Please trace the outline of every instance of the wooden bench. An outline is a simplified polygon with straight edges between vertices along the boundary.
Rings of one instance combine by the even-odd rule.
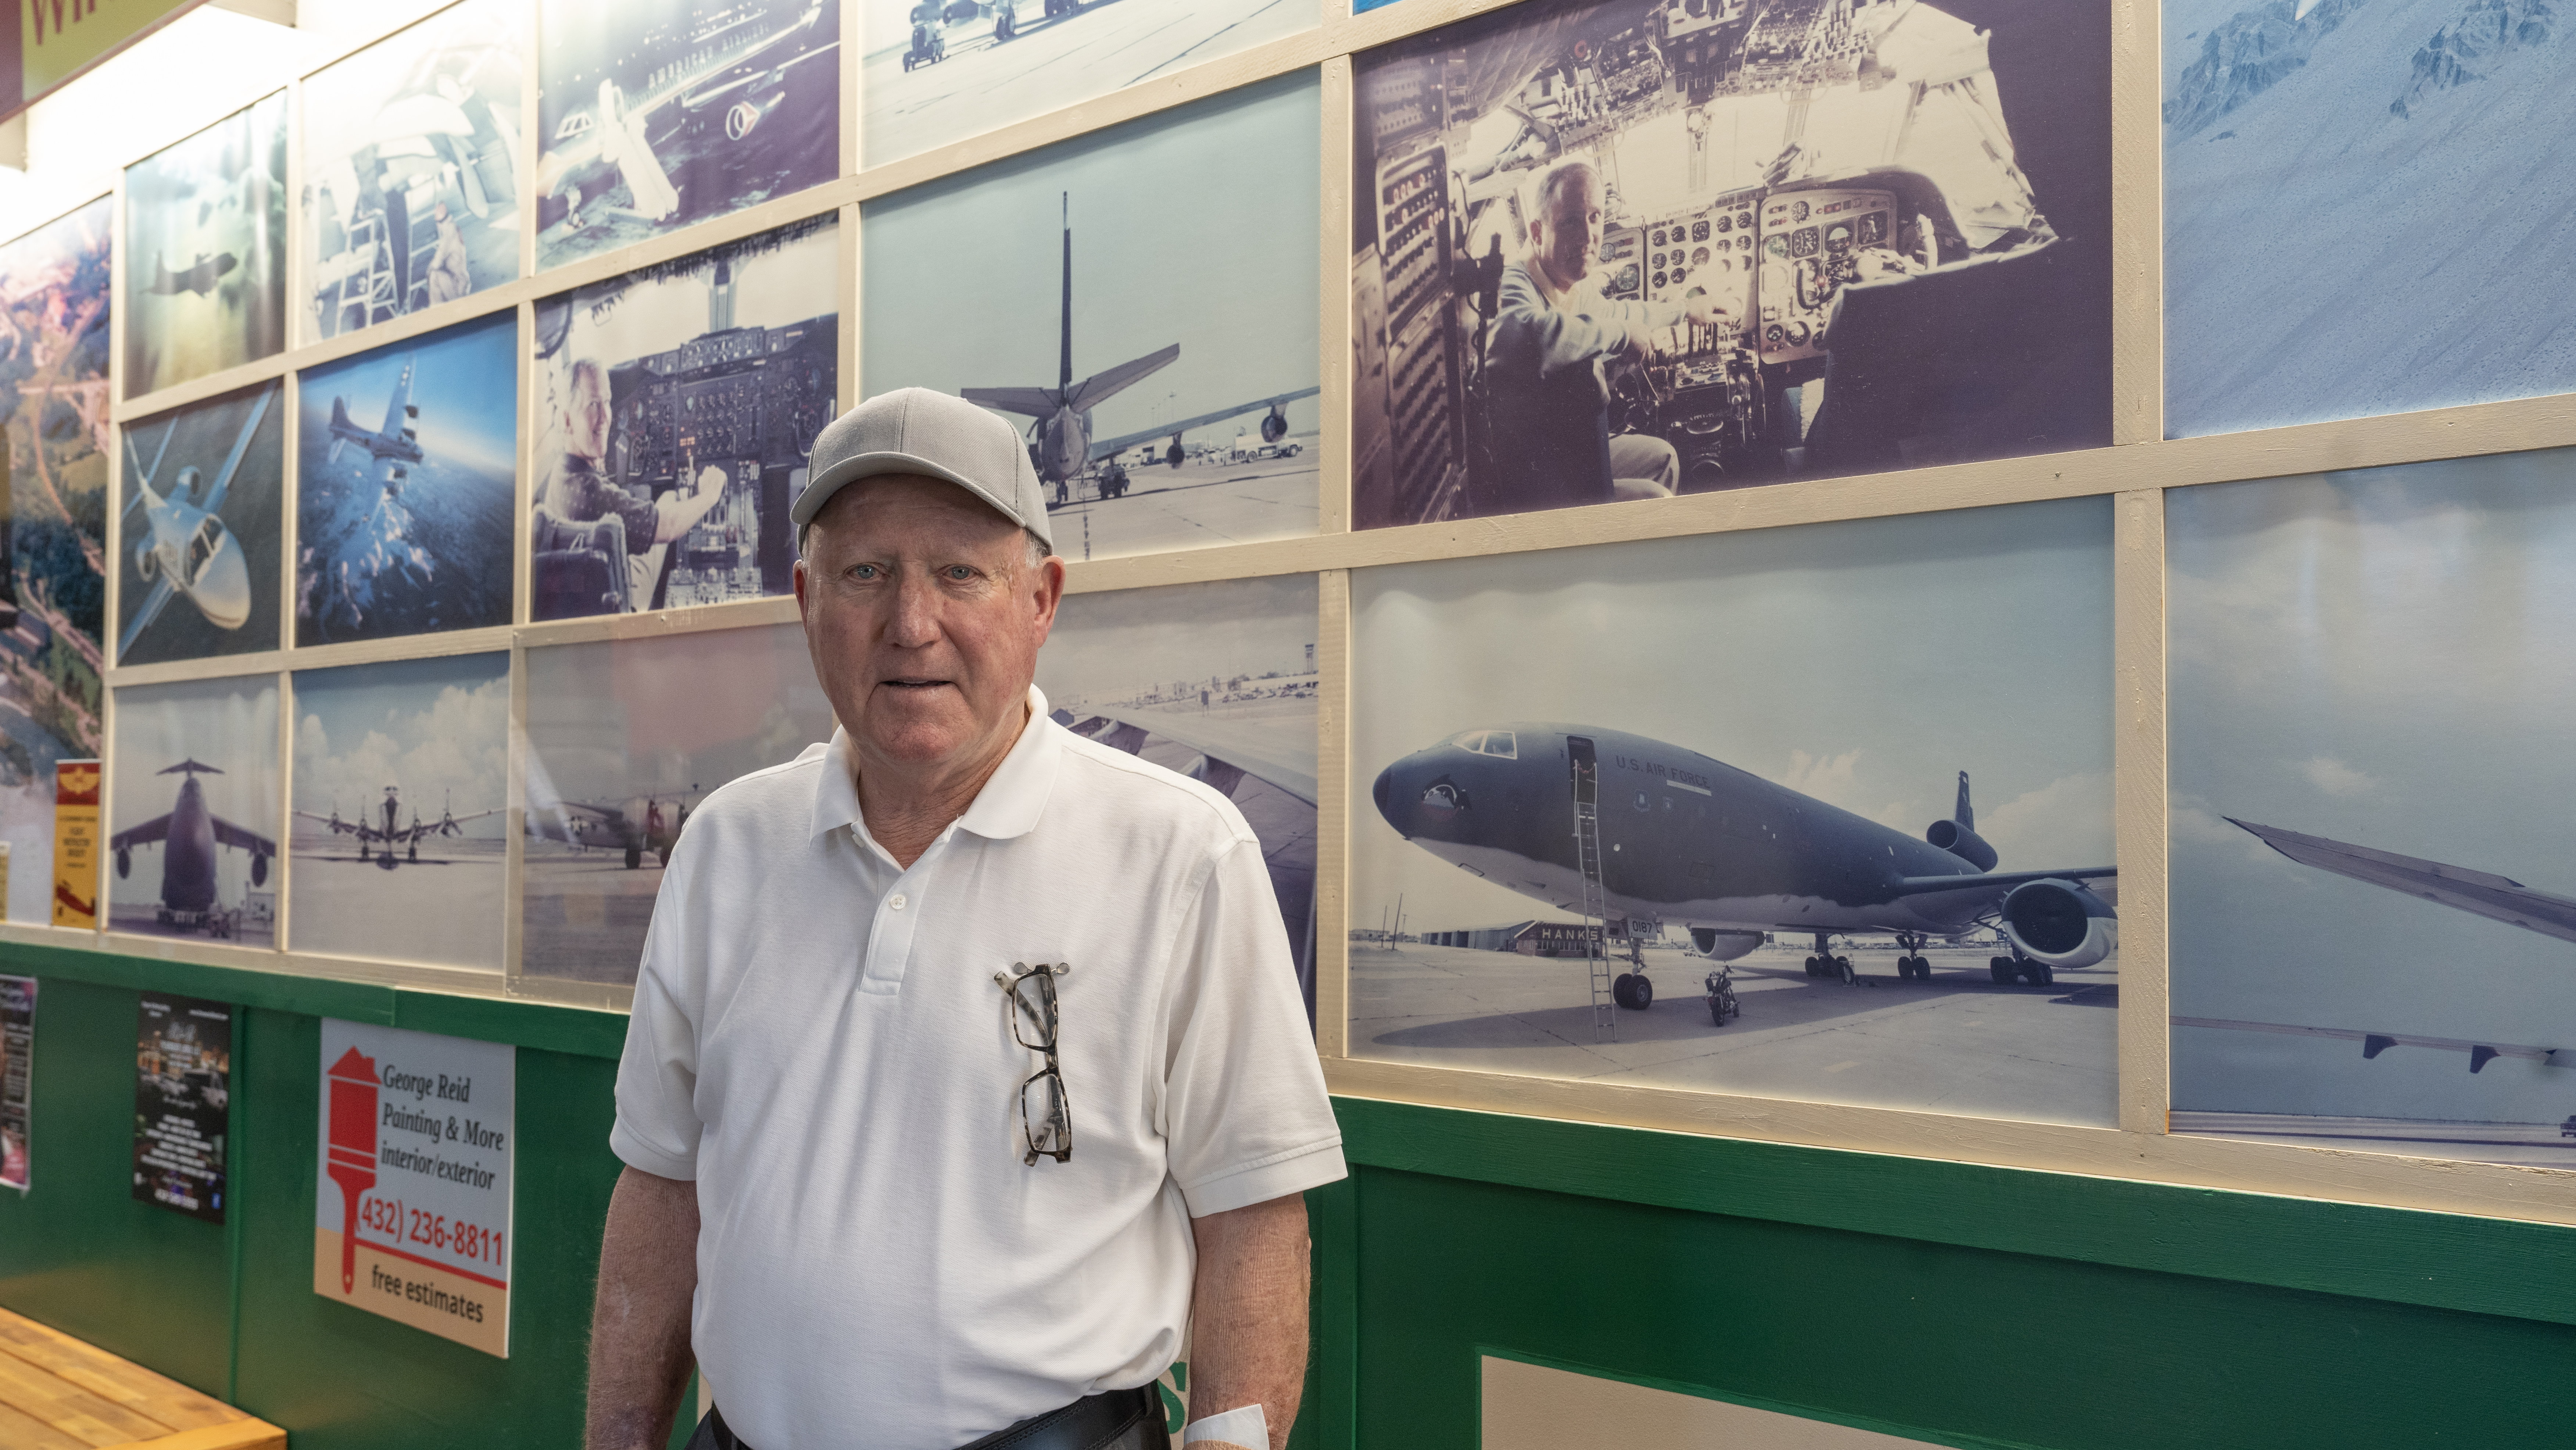
[[[285,1432],[194,1390],[19,1315],[0,1309],[0,1445],[12,1450],[286,1450]]]

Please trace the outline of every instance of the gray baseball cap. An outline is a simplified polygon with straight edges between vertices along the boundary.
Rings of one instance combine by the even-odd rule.
[[[1052,547],[1051,527],[1041,488],[1024,441],[1012,423],[956,396],[911,386],[865,400],[820,430],[810,456],[808,481],[791,506],[790,517],[800,534],[832,496],[850,482],[885,474],[921,475],[944,480],[963,488]]]

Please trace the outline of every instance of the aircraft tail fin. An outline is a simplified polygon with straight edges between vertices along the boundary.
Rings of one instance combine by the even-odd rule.
[[[1061,203],[1063,210],[1062,275],[1059,390],[1070,390],[1074,380],[1072,358],[1071,323],[1071,238],[1069,220],[1069,192],[1062,194]]]
[[[1969,772],[1959,771],[1956,806],[1953,818],[1963,827],[1974,830],[1974,817],[1971,797]]]
[[[335,396],[332,405],[331,425],[336,429],[351,426],[351,420],[346,408],[345,399]]]

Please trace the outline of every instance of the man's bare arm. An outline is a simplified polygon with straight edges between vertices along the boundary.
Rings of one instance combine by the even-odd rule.
[[[693,1361],[690,1340],[699,1216],[694,1183],[660,1178],[627,1166],[613,1194],[603,1238],[590,1348],[585,1450],[659,1450],[666,1445]]]
[[[1303,1195],[1292,1195],[1192,1220],[1197,1250],[1190,1356],[1189,1414],[1195,1420],[1256,1403],[1262,1404],[1272,1446],[1284,1446],[1295,1420],[1303,1386],[1307,1350],[1310,1252]]]

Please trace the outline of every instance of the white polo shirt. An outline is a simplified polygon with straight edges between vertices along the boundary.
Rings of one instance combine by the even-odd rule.
[[[613,1150],[636,1169],[696,1183],[701,1220],[692,1343],[735,1432],[758,1450],[944,1450],[1085,1395],[1147,1383],[1178,1356],[1195,1274],[1190,1218],[1265,1201],[1339,1179],[1346,1171],[1259,841],[1227,799],[1200,783],[1063,731],[1033,688],[1031,723],[971,807],[906,870],[873,841],[862,822],[847,735],[721,788],[692,815],[664,878],[646,945],[618,1085]],[[1013,1039],[996,971],[1061,961],[1059,1058],[1071,1111],[1072,1159],[1025,1164],[1018,1090],[1043,1059]]]

